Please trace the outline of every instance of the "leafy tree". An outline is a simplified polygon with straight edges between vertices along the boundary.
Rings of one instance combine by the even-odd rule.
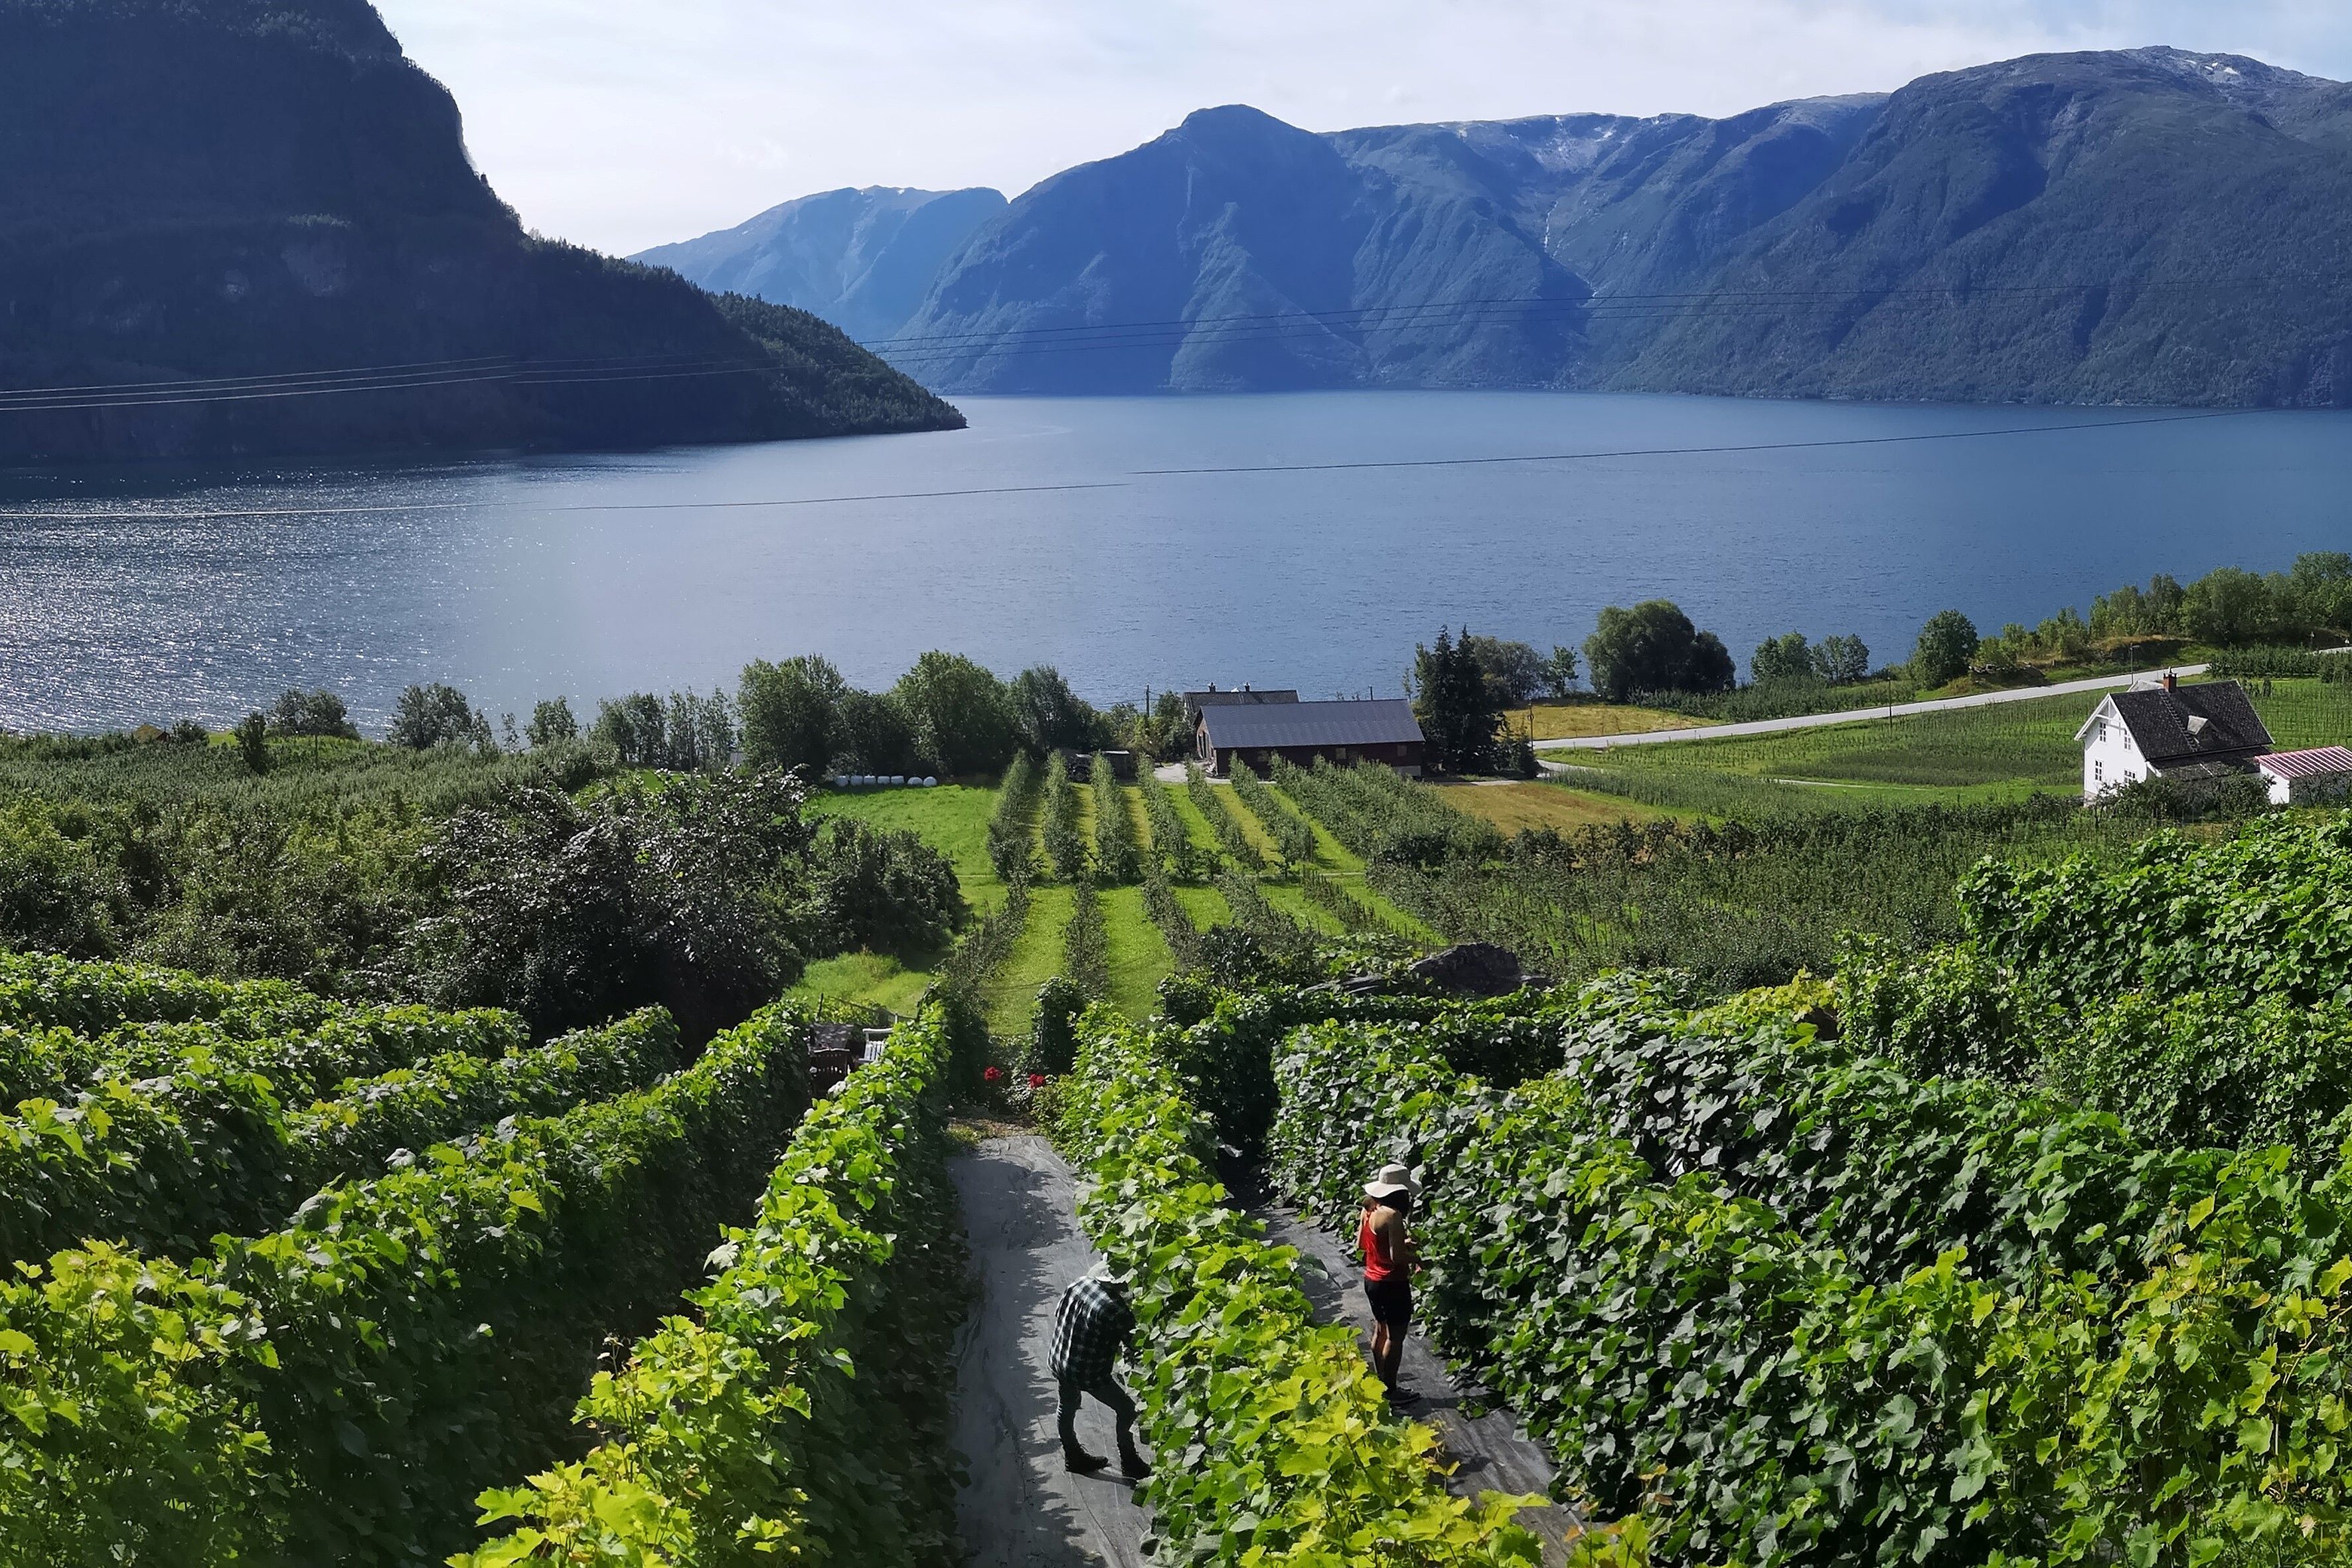
[[[1922,626],[1911,662],[1912,676],[1922,687],[1939,687],[1966,673],[1979,647],[1980,638],[1972,622],[1958,610],[1946,610],[1932,616]]]
[[[1814,647],[1812,656],[1814,673],[1819,679],[1832,685],[1854,684],[1866,679],[1870,672],[1870,651],[1858,635],[1832,635]]]
[[[1816,674],[1813,652],[1802,632],[1792,631],[1760,643],[1750,658],[1751,679],[1758,685],[1778,684],[1813,679]]]
[[[1601,610],[1595,631],[1583,647],[1593,689],[1608,701],[1621,702],[1643,690],[1705,692],[1728,690],[1736,682],[1736,664],[1716,634],[1697,630],[1688,617],[1671,601],[1651,599],[1628,609],[1612,605]]]
[[[761,659],[745,666],[738,692],[746,763],[756,768],[784,769],[802,767],[814,776],[829,770],[837,742],[838,711],[849,687],[836,668],[821,656],[804,655],[772,664]]]
[[[325,689],[307,693],[290,688],[278,698],[268,715],[268,726],[278,734],[359,740],[360,732],[352,721],[342,698]]]
[[[935,650],[922,655],[894,689],[912,725],[916,752],[943,775],[997,774],[1009,760],[1020,739],[1013,707],[1005,685],[984,668],[963,657]]]
[[[1138,716],[1128,738],[1131,748],[1142,755],[1162,763],[1181,760],[1192,755],[1196,742],[1193,726],[1181,693],[1166,689],[1153,698],[1147,711]]]
[[[1417,646],[1414,668],[1414,710],[1424,733],[1428,765],[1439,773],[1491,772],[1505,706],[1478,659],[1466,627],[1458,641],[1442,626],[1433,646]]]
[[[688,1037],[698,1040],[733,1024],[798,979],[805,949],[828,945],[812,898],[811,828],[802,816],[803,791],[790,777],[771,773],[688,775],[652,788],[627,783],[583,801],[557,788],[520,786],[495,806],[464,808],[446,820],[423,854],[442,911],[417,923],[407,938],[405,962],[428,997],[446,1006],[498,1005],[518,1010],[541,1036],[652,1004],[667,1005]]]
[[[463,692],[443,682],[427,685],[411,685],[400,694],[386,736],[392,743],[422,752],[441,745],[458,745],[488,739],[488,720],[478,713]]]
[[[721,691],[705,698],[690,691],[671,693],[667,701],[647,692],[602,702],[590,742],[610,751],[624,765],[681,772],[722,770],[731,763],[736,742],[731,707]]]
[[[2185,631],[2198,640],[2219,646],[2264,641],[2284,635],[2289,628],[2270,584],[2253,574],[2233,567],[2223,567],[2208,574],[2188,586],[2181,609]]]
[[[1555,699],[1563,699],[1570,695],[1580,676],[1579,655],[1574,648],[1556,645],[1543,665],[1542,679],[1546,691]]]
[[[897,692],[872,693],[852,689],[845,691],[835,711],[832,765],[838,771],[888,775],[905,774],[920,771],[914,721]]]
[[[2177,635],[2182,631],[2182,607],[2186,594],[2176,579],[2160,573],[2152,577],[2147,591],[2129,585],[2095,599],[2089,624],[2093,636],[2100,637],[2142,637]]]
[[[1472,636],[1465,633],[1463,639],[1493,689],[1501,708],[1527,707],[1546,686],[1546,662],[1529,643]]]
[[[1054,666],[1035,666],[1023,671],[1009,686],[1008,697],[1022,744],[1037,755],[1057,749],[1091,752],[1103,741],[1103,727],[1095,710],[1076,695]]]
[[[264,715],[257,710],[249,713],[236,728],[234,733],[243,759],[249,771],[257,775],[267,772],[270,763],[268,742],[268,723]]]
[[[2352,632],[2352,554],[2337,551],[2298,554],[2288,574],[2295,617],[2306,629]]]
[[[658,697],[649,693],[635,693],[622,698],[603,700],[589,736],[592,744],[610,752],[625,767],[660,768],[668,765],[667,710]]]
[[[525,733],[530,746],[535,750],[543,750],[557,744],[576,740],[579,735],[579,724],[565,697],[537,702]]]

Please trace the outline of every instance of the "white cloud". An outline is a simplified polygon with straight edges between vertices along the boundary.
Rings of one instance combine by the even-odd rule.
[[[1486,118],[1575,110],[1729,112],[1786,97],[1889,89],[1920,74],[2040,49],[2164,43],[2245,53],[2323,75],[2352,75],[2352,14],[2337,0],[1161,0],[1149,6],[1087,0],[378,0],[413,57],[457,92],[478,163],[533,227],[620,252],[731,224],[778,200],[842,184],[995,185],[1013,193],[1061,167],[1136,145],[1202,106],[1239,100],[1320,130],[1406,119]]]

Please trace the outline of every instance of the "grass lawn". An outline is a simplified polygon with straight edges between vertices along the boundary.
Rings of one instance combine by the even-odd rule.
[[[933,978],[931,971],[906,968],[897,957],[859,952],[810,964],[790,994],[796,996],[818,996],[866,1005],[879,1005],[901,1016],[911,1013]]]
[[[1956,711],[1874,719],[1780,734],[1679,742],[1616,752],[1593,771],[1628,782],[1639,797],[1716,810],[1744,791],[1755,805],[1832,806],[1935,799],[1977,801],[2011,797],[2036,789],[2079,791],[2082,763],[2074,734],[2100,701],[2100,694],[2075,694]],[[2250,688],[2254,704],[2282,750],[2340,743],[2352,737],[2352,687],[2284,679]],[[1451,797],[1467,803],[1481,791],[1471,789]]]
[[[966,900],[979,912],[992,911],[1002,902],[1005,890],[987,855],[987,827],[996,805],[997,791],[992,788],[944,784],[931,789],[883,789],[816,793],[811,798],[809,812],[813,817],[852,816],[883,828],[914,830],[929,844],[950,857]]]
[[[1038,986],[1062,970],[1064,933],[1072,910],[1072,894],[1067,887],[1042,887],[1033,889],[1029,913],[1021,937],[1009,958],[984,986],[990,1030],[1000,1037],[1025,1037],[1031,1028]]]
[[[1484,818],[1507,834],[1532,828],[1551,828],[1563,833],[1628,819],[1647,819],[1663,814],[1656,808],[1621,797],[1538,781],[1475,784],[1450,784],[1434,785],[1445,804],[1461,812]]]
[[[1108,963],[1113,1005],[1132,1018],[1147,1017],[1157,1005],[1157,985],[1174,967],[1165,942],[1146,914],[1139,887],[1108,889],[1102,895]]]
[[[1540,702],[1528,709],[1512,710],[1505,716],[1513,733],[1531,729],[1533,739],[1540,741],[1645,732],[1665,730],[1705,727],[1716,721],[1669,710],[1596,702]]]

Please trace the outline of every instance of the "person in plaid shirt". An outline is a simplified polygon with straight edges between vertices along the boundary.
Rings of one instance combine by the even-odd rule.
[[[1067,1469],[1077,1474],[1092,1474],[1105,1468],[1108,1460],[1083,1450],[1076,1436],[1075,1419],[1082,1394],[1091,1394],[1114,1413],[1122,1472],[1129,1477],[1148,1477],[1150,1468],[1134,1447],[1132,1433],[1137,1406],[1116,1378],[1115,1364],[1132,1339],[1135,1321],[1123,1282],[1113,1277],[1107,1264],[1099,1266],[1073,1283],[1063,1293],[1057,1308],[1048,1364],[1059,1391],[1058,1427]]]

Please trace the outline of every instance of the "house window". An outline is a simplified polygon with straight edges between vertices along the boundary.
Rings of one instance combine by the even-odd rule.
[[[2104,783],[2104,761],[2095,761],[2094,765],[2094,783]]]
[[[2103,743],[2108,740],[2107,725],[2105,720],[2102,719],[2097,721],[2095,737],[2096,741]]]

